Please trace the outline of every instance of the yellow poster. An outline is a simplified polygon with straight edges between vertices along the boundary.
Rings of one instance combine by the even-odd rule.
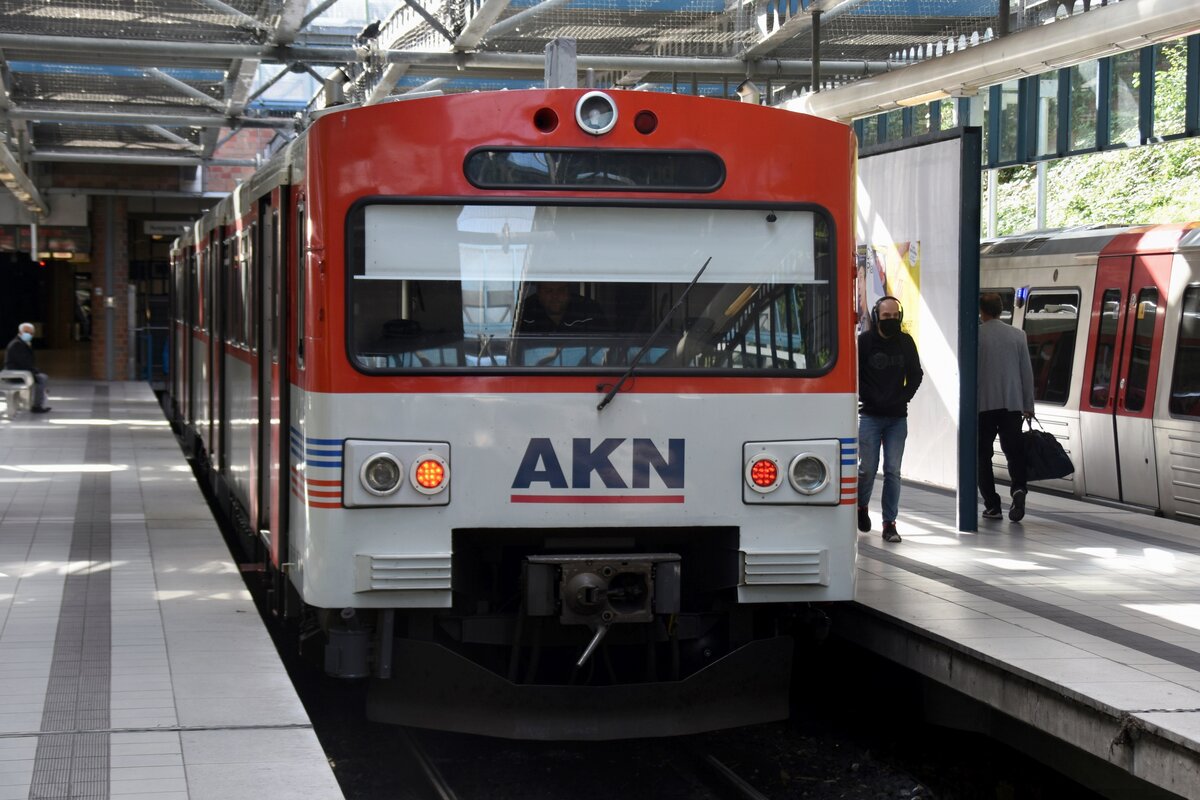
[[[869,323],[870,311],[881,297],[889,295],[898,298],[903,309],[902,330],[910,334],[919,347],[919,334],[920,242],[901,242],[859,247],[857,293],[860,327]]]

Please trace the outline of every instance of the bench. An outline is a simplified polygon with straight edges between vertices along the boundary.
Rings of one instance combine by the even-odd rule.
[[[6,401],[5,412],[9,419],[13,418],[14,414],[22,404],[27,409],[32,406],[33,398],[34,377],[31,372],[19,370],[0,370],[0,393],[4,396]]]

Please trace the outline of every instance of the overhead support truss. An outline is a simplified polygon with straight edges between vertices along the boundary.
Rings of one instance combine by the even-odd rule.
[[[34,216],[41,216],[47,214],[49,209],[32,180],[31,180],[13,154],[4,143],[0,143],[0,181]]]

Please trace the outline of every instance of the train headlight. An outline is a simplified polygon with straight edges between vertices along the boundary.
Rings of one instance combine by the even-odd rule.
[[[788,472],[790,483],[796,491],[806,495],[816,494],[826,487],[829,481],[829,471],[824,461],[810,453],[801,453],[791,460]]]
[[[590,134],[598,136],[608,132],[615,126],[618,117],[617,108],[613,99],[603,92],[593,91],[584,94],[579,100],[576,107],[576,120],[581,129]]]
[[[427,495],[432,495],[444,491],[449,483],[449,470],[447,462],[443,459],[434,455],[425,455],[414,462],[411,469],[410,480],[417,491]]]
[[[401,484],[404,470],[400,461],[389,453],[377,453],[368,458],[363,464],[360,473],[360,480],[365,489],[373,495],[383,497],[395,493]]]
[[[764,456],[759,456],[751,459],[746,465],[745,472],[746,482],[754,491],[765,494],[773,491],[778,488],[781,483],[781,474],[778,463],[775,459]]]

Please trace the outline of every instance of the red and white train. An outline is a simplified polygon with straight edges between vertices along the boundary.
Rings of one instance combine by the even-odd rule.
[[[1200,223],[1123,228],[1089,228],[1009,237],[985,242],[981,251],[981,288],[1001,293],[1012,321],[1026,330],[1034,369],[1037,418],[1061,440],[1072,457],[1076,473],[1063,480],[1045,482],[1048,487],[1090,497],[1139,506],[1181,519],[1200,520]],[[997,448],[995,465],[1002,474],[1004,461]]]
[[[203,218],[174,247],[172,414],[232,515],[262,548],[280,610],[323,634],[327,672],[373,678],[369,712],[374,719],[503,736],[590,738],[666,735],[785,717],[794,631],[810,603],[850,600],[855,584],[856,403],[853,181],[856,147],[849,127],[789,112],[700,97],[622,91],[540,90],[465,94],[328,110],[262,170]],[[557,320],[537,293],[565,286],[576,311]]]

